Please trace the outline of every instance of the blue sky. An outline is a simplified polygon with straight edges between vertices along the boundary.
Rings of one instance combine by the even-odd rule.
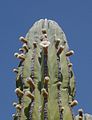
[[[73,63],[73,68],[75,73],[76,79],[76,90],[77,88],[76,97],[77,101],[78,100],[79,104],[75,109],[76,113],[78,108],[83,108],[85,112],[92,114],[92,61],[92,0],[75,0],[77,1],[71,0],[0,0],[0,53],[0,72],[1,70],[0,79],[0,89],[1,93],[0,106],[0,120],[12,120],[12,115],[15,111],[14,107],[12,106],[12,102],[16,100],[16,96],[14,92],[15,86],[15,75],[16,74],[12,73],[12,69],[17,66],[18,62],[19,61],[15,59],[13,55],[14,52],[18,51],[22,44],[20,43],[18,39],[21,35],[25,36],[27,32],[34,22],[40,19],[41,18],[46,18],[54,20],[61,26],[66,34],[70,48],[70,49],[74,49],[75,53],[75,55],[70,59]]]

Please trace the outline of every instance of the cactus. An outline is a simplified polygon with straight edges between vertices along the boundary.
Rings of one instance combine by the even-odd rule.
[[[24,42],[23,43],[23,47],[19,49],[20,53],[15,53],[16,58],[20,59],[20,61],[18,67],[13,69],[13,70],[16,74],[16,85],[15,94],[16,92],[18,98],[18,102],[14,102],[13,105],[14,105],[16,109],[16,113],[14,114],[13,115],[14,120],[84,120],[84,116],[86,116],[85,120],[89,120],[92,119],[92,117],[88,115],[89,114],[85,115],[81,111],[79,111],[79,115],[75,117],[73,113],[73,107],[78,104],[77,100],[74,99],[76,90],[75,86],[75,82],[74,73],[72,69],[72,64],[69,59],[69,57],[73,55],[74,51],[69,49],[67,41],[64,33],[57,23],[51,20],[44,19],[46,20],[40,19],[42,20],[37,21],[29,31],[27,34],[25,38],[24,37],[20,37],[20,41]]]

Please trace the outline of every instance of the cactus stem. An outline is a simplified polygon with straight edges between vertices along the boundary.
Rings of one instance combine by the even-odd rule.
[[[16,106],[16,110],[17,109],[21,110],[22,108],[23,107],[19,104],[17,104]]]
[[[27,79],[27,83],[31,86],[29,87],[33,86],[31,87],[35,88],[35,85],[31,77],[28,77]]]
[[[27,43],[28,41],[28,40],[21,36],[21,37],[18,39],[24,43]]]
[[[47,76],[45,76],[44,83],[47,84],[48,84],[49,80],[49,77]]]
[[[67,52],[66,55],[68,57],[74,54],[74,52],[75,51],[71,50]]]
[[[41,92],[42,92],[43,95],[46,99],[48,97],[48,93],[45,88],[42,88]]]
[[[18,73],[18,69],[14,68],[13,71],[13,72]]]
[[[24,43],[22,47],[23,47],[25,51],[29,51],[27,50],[29,49],[26,43]]]
[[[31,99],[34,99],[34,95],[29,91],[26,91],[25,95]]]
[[[72,67],[73,65],[74,64],[70,63],[69,62],[68,67]]]
[[[77,102],[79,101],[76,100],[72,101],[70,105],[72,106],[70,107],[73,107],[77,105],[79,103]]]
[[[15,91],[18,96],[23,96],[24,94],[25,93],[18,88],[16,88]]]
[[[60,39],[55,40],[55,43],[56,41],[55,46],[57,50],[60,42]]]
[[[57,52],[57,55],[60,55],[64,48],[65,47],[61,45]]]

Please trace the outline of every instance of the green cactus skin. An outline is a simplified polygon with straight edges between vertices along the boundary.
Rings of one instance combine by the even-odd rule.
[[[14,114],[13,116],[14,120],[75,120],[73,119],[79,120],[78,116],[74,117],[73,113],[72,112],[72,107],[77,104],[77,100],[74,100],[76,88],[75,90],[75,83],[74,74],[72,68],[72,64],[70,63],[69,56],[73,54],[73,51],[69,50],[69,49],[66,38],[64,33],[57,23],[51,20],[44,19],[46,20],[40,19],[42,20],[37,21],[29,31],[24,39],[22,36],[20,39],[24,43],[21,49],[20,50],[20,54],[16,53],[15,56],[20,59],[20,62],[17,68],[13,71],[17,73],[16,80],[16,88],[15,92],[16,92],[18,98],[18,102],[19,103],[15,104],[16,110],[15,116]],[[89,119],[87,114],[86,116],[87,116],[85,120],[90,120],[90,117]]]

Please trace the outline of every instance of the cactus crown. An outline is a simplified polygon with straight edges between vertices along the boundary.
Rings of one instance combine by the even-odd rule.
[[[13,104],[16,108],[16,112],[13,116],[14,120],[75,120],[73,119],[80,120],[84,120],[84,115],[80,109],[79,114],[79,115],[75,117],[72,112],[72,110],[73,106],[77,105],[78,101],[74,100],[75,94],[75,83],[74,74],[72,68],[72,64],[69,59],[70,56],[74,54],[74,51],[69,49],[66,38],[64,33],[57,23],[51,20],[44,19],[46,20],[40,19],[42,20],[37,21],[29,31],[26,36],[25,38],[20,36],[20,40],[24,43],[23,44],[22,48],[19,49],[20,53],[16,53],[14,54],[17,58],[21,59],[17,68],[12,71],[16,72],[16,87],[15,91],[17,95],[18,99],[18,102]],[[85,120],[89,120],[91,118],[92,120],[92,117],[87,115],[85,115]]]

